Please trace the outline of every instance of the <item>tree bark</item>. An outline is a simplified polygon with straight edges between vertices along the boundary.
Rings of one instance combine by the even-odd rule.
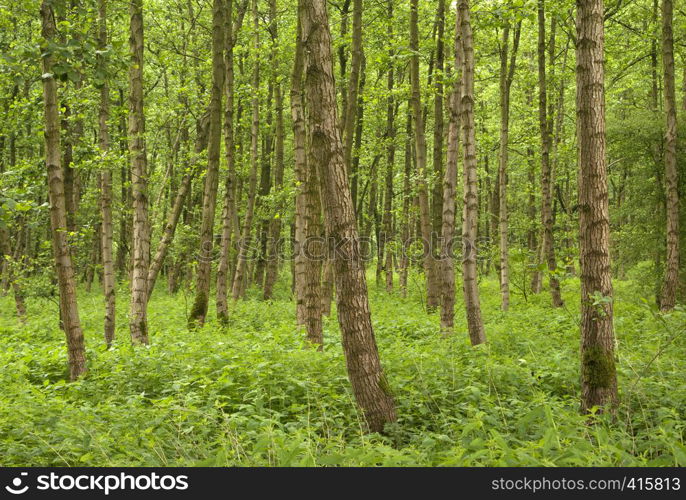
[[[389,385],[382,369],[372,327],[364,268],[360,255],[359,240],[341,140],[338,128],[329,24],[324,0],[299,0],[299,11],[305,55],[305,87],[308,106],[308,119],[310,135],[308,159],[319,174],[327,233],[331,241],[331,249],[336,252],[333,261],[335,268],[337,310],[348,373],[355,398],[371,431],[382,432],[386,423],[396,421],[395,408]]]
[[[233,234],[237,234],[239,227],[237,222],[236,195],[237,180],[235,165],[236,147],[235,149],[234,118],[234,47],[247,7],[248,0],[244,0],[239,4],[235,23],[233,12],[233,0],[227,0],[225,19],[225,69],[224,88],[226,100],[224,128],[224,137],[227,166],[227,175],[225,183],[224,204],[222,214],[222,228],[220,258],[217,270],[216,300],[217,318],[223,323],[228,322],[228,285],[231,278],[230,268],[232,256],[232,240]]]
[[[474,53],[470,14],[469,0],[458,0],[458,13],[462,35],[463,63],[462,68],[461,123],[463,146],[463,212],[462,237],[463,255],[462,259],[463,281],[463,288],[468,329],[472,346],[486,342],[481,311],[477,275],[477,250],[476,241],[478,222],[478,209],[477,164],[475,137],[474,96]]]
[[[294,155],[297,186],[296,190],[295,253],[295,287],[297,324],[305,326],[308,341],[320,347],[323,343],[322,322],[321,278],[322,260],[325,256],[324,247],[321,242],[321,208],[317,172],[313,165],[307,161],[307,141],[303,95],[304,48],[302,42],[300,18],[297,23],[295,60],[291,82],[291,112],[294,136]]]
[[[510,297],[509,284],[509,257],[508,236],[507,175],[508,155],[509,125],[510,91],[514,76],[521,29],[521,22],[519,22],[515,29],[511,56],[509,53],[509,38],[510,28],[509,24],[503,29],[502,42],[500,53],[500,116],[499,173],[499,224],[501,309],[506,312],[509,308]]]
[[[129,70],[129,110],[128,129],[129,151],[131,162],[132,180],[133,216],[133,266],[131,284],[132,291],[129,324],[133,344],[148,344],[147,305],[147,277],[149,265],[150,236],[148,226],[148,174],[145,138],[145,124],[143,96],[143,19],[142,0],[131,0],[129,11],[130,15],[130,42],[131,60]]]
[[[581,404],[582,411],[586,412],[597,406],[603,409],[612,409],[617,403],[617,386],[614,351],[612,287],[609,244],[609,209],[607,181],[605,126],[604,70],[603,66],[604,50],[603,17],[604,13],[602,0],[577,0],[577,32],[576,53],[578,157],[579,165],[578,187],[579,193],[581,288],[581,383],[582,387]]]
[[[552,144],[551,137],[551,126],[547,109],[546,60],[545,17],[545,9],[544,0],[538,0],[538,67],[539,89],[539,120],[541,140],[541,186],[542,194],[541,217],[543,229],[543,250],[549,274],[549,282],[553,306],[561,308],[564,304],[561,296],[559,282],[555,275],[557,267],[556,260],[553,227],[552,196],[553,175],[550,158],[550,152]]]
[[[679,179],[677,165],[677,122],[676,109],[672,19],[673,15],[673,0],[662,0],[662,50],[664,85],[664,107],[666,127],[664,141],[665,184],[666,200],[666,257],[664,277],[660,298],[660,309],[666,312],[670,311],[675,307],[677,290],[679,285],[679,270],[680,258],[679,241],[680,237],[679,226]]]
[[[66,337],[70,379],[75,380],[86,373],[85,343],[79,317],[74,274],[68,240],[66,210],[63,175],[60,150],[60,126],[57,97],[57,84],[53,72],[53,56],[48,49],[42,58],[42,74],[43,89],[46,163],[50,198],[50,213],[52,244],[57,272],[60,300],[61,316]],[[43,0],[40,9],[42,25],[43,44],[54,43],[56,29],[54,15],[50,2]]]
[[[209,300],[214,240],[214,224],[218,184],[221,141],[221,126],[222,98],[224,79],[224,61],[223,57],[224,39],[224,16],[222,0],[213,0],[212,15],[212,81],[208,149],[208,162],[204,187],[202,217],[200,233],[200,243],[195,298],[188,321],[191,328],[197,325],[203,326],[207,313]]]
[[[279,240],[281,233],[281,222],[283,214],[283,205],[279,202],[276,206],[276,212],[269,221],[267,245],[267,261],[266,265],[263,298],[268,301],[273,295],[273,289],[278,277],[279,265]],[[276,112],[275,124],[274,179],[274,188],[280,200],[283,185],[284,167],[284,133],[283,110],[283,100],[281,82],[274,77],[273,83]],[[272,50],[271,59],[273,68],[277,68],[278,56],[278,29],[276,0],[270,0],[270,32],[272,39]]]
[[[418,0],[411,0],[410,27],[410,49],[413,53],[410,63],[411,95],[411,102],[414,126],[415,149],[418,177],[418,194],[420,209],[421,235],[424,251],[423,259],[427,291],[427,311],[431,312],[437,308],[439,300],[437,285],[436,263],[434,258],[432,244],[432,225],[427,182],[426,162],[426,142],[421,103],[419,75],[419,50],[418,27]]]
[[[252,0],[253,20],[253,54],[255,58],[252,79],[252,96],[251,103],[252,113],[250,158],[251,166],[249,177],[249,188],[246,214],[244,220],[241,240],[239,244],[239,253],[232,288],[232,296],[235,301],[244,296],[245,292],[247,271],[251,237],[251,228],[254,216],[257,184],[258,152],[259,126],[259,89],[260,83],[259,52],[260,48],[259,37],[259,20],[257,8],[257,0]]]
[[[460,24],[460,17],[456,16],[454,47],[454,70],[458,77],[455,82],[449,97],[448,151],[443,181],[443,194],[441,240],[442,244],[441,253],[442,280],[441,301],[441,315],[440,320],[441,330],[446,334],[452,333],[454,325],[455,279],[454,263],[453,259],[455,230],[456,194],[459,148],[460,118],[460,100],[462,89],[462,71],[464,54],[462,44],[462,36]]]
[[[113,249],[112,180],[112,171],[107,161],[101,175],[101,215],[102,219],[101,244],[103,271],[103,287],[105,299],[104,335],[105,343],[109,347],[114,339],[115,331],[115,310],[116,304],[114,267],[113,262]],[[107,122],[109,118],[109,86],[106,75],[100,90],[99,127],[99,146],[101,154],[106,158],[109,151],[109,134]],[[99,25],[98,44],[101,50],[105,50],[107,46],[107,0],[98,0],[98,17]],[[107,72],[105,57],[99,56],[101,70],[105,76]]]
[[[394,95],[395,71],[392,63],[387,74],[387,96],[386,139],[387,145],[385,187],[383,218],[383,228],[378,243],[380,248],[379,257],[384,260],[383,267],[385,274],[385,283],[386,291],[390,293],[393,289],[393,249],[391,245],[394,239],[393,228],[393,202],[394,192],[393,185],[395,154],[395,140],[396,136],[395,125],[395,119],[396,107]],[[393,0],[387,0],[387,34],[389,46],[393,47]],[[393,49],[389,49],[389,60],[393,59],[394,53]]]

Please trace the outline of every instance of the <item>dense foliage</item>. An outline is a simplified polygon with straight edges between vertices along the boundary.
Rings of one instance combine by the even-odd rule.
[[[7,297],[1,301],[0,346],[3,389],[0,404],[0,445],[3,465],[281,465],[491,465],[597,466],[686,465],[686,389],[683,383],[686,314],[681,310],[663,318],[643,300],[639,281],[617,281],[616,316],[621,404],[615,422],[603,417],[593,426],[579,412],[577,307],[552,311],[543,295],[516,301],[507,316],[498,311],[497,283],[490,279],[482,284],[486,325],[491,335],[490,343],[475,349],[468,345],[463,318],[458,320],[457,335],[446,338],[439,333],[435,315],[426,316],[416,287],[407,299],[373,289],[371,303],[377,340],[398,406],[399,419],[386,436],[365,435],[351,398],[335,319],[325,321],[325,352],[303,349],[303,337],[296,329],[288,289],[280,288],[276,299],[266,307],[253,289],[250,298],[231,309],[236,321],[224,328],[214,321],[192,334],[177,320],[189,308],[182,294],[171,296],[162,291],[153,296],[150,309],[153,343],[148,349],[131,349],[123,320],[120,339],[109,352],[96,341],[102,315],[98,293],[81,294],[82,314],[88,338],[91,373],[79,382],[68,384],[62,335],[54,315],[40,314],[55,305],[42,299],[31,303],[29,323],[21,326],[12,316],[13,305]],[[565,281],[566,297],[571,305],[578,285],[574,279]]]

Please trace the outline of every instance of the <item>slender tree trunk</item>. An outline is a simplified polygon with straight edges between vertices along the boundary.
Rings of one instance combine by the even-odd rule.
[[[462,79],[461,75],[464,55],[462,44],[462,36],[459,16],[456,17],[454,48],[454,68],[458,78],[455,82],[449,97],[448,151],[443,181],[443,200],[441,238],[442,242],[441,255],[442,272],[441,311],[441,330],[447,334],[452,333],[454,325],[455,279],[454,260],[453,262],[455,232],[456,192],[459,149],[460,117],[460,100],[462,89]]]
[[[142,0],[130,0],[130,48],[132,56],[129,71],[129,112],[128,135],[132,175],[133,219],[133,270],[131,284],[132,293],[129,324],[133,344],[148,344],[147,305],[147,278],[149,263],[150,237],[148,227],[148,177],[145,138],[145,124],[143,96],[143,19]]]
[[[552,194],[553,176],[550,158],[550,151],[552,143],[550,131],[551,127],[547,109],[546,62],[545,11],[544,0],[538,0],[538,67],[539,89],[539,121],[542,147],[541,148],[541,186],[542,194],[541,217],[543,229],[543,250],[549,273],[549,281],[553,306],[562,307],[564,303],[561,296],[559,282],[555,275],[557,267],[556,261],[553,228]]]
[[[162,236],[150,265],[147,278],[147,291],[149,300],[154,289],[156,281],[174,237],[175,232],[187,196],[191,186],[192,178],[194,177],[193,172],[185,173],[177,193],[170,213],[164,227]]]
[[[225,24],[222,0],[213,0],[212,15],[213,22],[212,29],[212,82],[208,150],[208,163],[204,187],[202,218],[200,233],[200,248],[197,271],[196,294],[194,303],[189,316],[189,327],[204,324],[208,308],[211,278],[213,246],[214,240],[214,224],[218,183],[221,142],[221,126],[222,98],[224,79],[224,61],[223,57]]]
[[[521,22],[519,22],[515,29],[512,52],[509,56],[509,37],[510,29],[509,25],[504,28],[500,53],[500,129],[499,182],[498,186],[499,196],[499,230],[500,252],[500,273],[501,307],[503,311],[507,311],[509,307],[510,296],[509,285],[509,257],[508,236],[507,175],[509,126],[510,91],[515,71],[517,54],[520,36]]]
[[[103,268],[103,286],[105,299],[104,335],[105,343],[109,347],[114,339],[115,329],[115,278],[113,260],[113,250],[112,179],[112,171],[106,162],[101,175],[101,211],[102,223],[101,240]],[[99,127],[99,147],[102,155],[107,156],[109,149],[109,135],[107,122],[109,118],[109,86],[106,78],[100,90]],[[105,50],[107,46],[107,0],[99,0],[98,5],[99,29],[98,44],[101,50]],[[101,69],[106,75],[106,59],[100,58]]]
[[[239,6],[235,23],[233,13],[233,0],[227,0],[225,20],[226,27],[225,46],[225,71],[224,88],[226,96],[226,102],[224,132],[225,150],[227,165],[227,175],[225,183],[224,205],[222,213],[222,229],[220,257],[217,272],[216,301],[217,317],[223,323],[228,322],[228,285],[231,279],[232,239],[233,234],[238,232],[236,201],[236,193],[237,181],[235,165],[236,151],[234,133],[234,55],[233,51],[237,35],[240,29],[247,7],[248,0],[244,0]]]
[[[407,284],[409,265],[409,249],[412,219],[411,215],[412,197],[411,192],[412,152],[412,119],[409,104],[408,106],[406,124],[406,137],[404,151],[403,203],[402,213],[401,244],[401,253],[399,261],[399,286],[403,297],[407,297]]]
[[[411,0],[410,31],[410,48],[413,53],[410,63],[411,91],[411,101],[414,125],[415,149],[418,177],[418,193],[420,209],[421,229],[421,234],[424,251],[423,258],[427,289],[427,311],[432,312],[438,307],[439,296],[437,288],[437,282],[436,263],[433,255],[432,240],[432,229],[431,214],[426,176],[426,143],[421,103],[419,75],[418,4],[418,0]]]
[[[358,93],[360,82],[360,76],[363,52],[362,43],[362,18],[363,0],[352,0],[353,4],[351,63],[346,100],[346,104],[347,108],[343,120],[343,134],[344,160],[348,170],[348,174],[351,179],[353,175],[352,168],[352,154],[355,126],[357,122],[358,104]]]
[[[79,317],[74,274],[67,235],[67,225],[63,175],[61,164],[60,143],[60,127],[57,98],[57,84],[53,72],[53,56],[49,50],[42,58],[43,88],[46,163],[50,198],[50,214],[52,243],[57,273],[60,297],[61,316],[66,337],[70,377],[72,381],[86,373],[85,343]],[[56,29],[54,14],[49,2],[44,0],[40,9],[42,24],[42,37],[46,43],[54,43]]]
[[[605,128],[604,67],[603,0],[577,0],[577,39],[576,52],[578,157],[579,171],[580,262],[581,266],[581,382],[582,388],[581,407],[584,412],[589,411],[595,406],[610,409],[617,404],[617,385],[614,350],[612,287],[609,242],[609,206],[608,199]]]
[[[432,225],[432,245],[436,252],[441,253],[439,238],[442,232],[442,218],[444,185],[443,160],[444,138],[444,76],[444,64],[445,0],[438,0],[436,18],[436,33],[435,66],[433,70],[434,104],[433,153],[432,159],[434,180],[431,187],[432,193],[431,197]],[[441,278],[440,274],[441,264],[436,261],[437,285],[440,299]]]
[[[281,234],[281,218],[283,214],[283,208],[279,202],[276,207],[276,212],[269,222],[267,246],[267,260],[263,295],[265,300],[272,299],[273,289],[278,277],[279,265],[279,238]],[[274,78],[274,83],[273,81],[276,112],[275,129],[274,174],[274,188],[280,198],[283,185],[284,165],[284,134],[282,84]],[[271,58],[273,67],[277,68],[278,54],[278,29],[276,0],[270,0],[270,31],[272,39],[272,53]]]
[[[677,127],[673,41],[672,19],[673,15],[673,0],[662,0],[662,50],[664,81],[664,104],[666,127],[664,142],[665,181],[667,225],[666,230],[666,261],[664,277],[660,298],[660,307],[662,311],[670,311],[675,307],[677,290],[679,285],[679,268],[680,258],[679,241],[680,237],[679,228],[679,182],[677,164]]]
[[[335,91],[331,50],[331,41],[325,0],[300,0],[299,5],[303,42],[306,56],[305,67],[305,86],[308,105],[308,118],[310,134],[309,149],[309,161],[319,174],[327,232],[332,241],[332,248],[337,252],[334,258],[337,308],[348,372],[355,398],[371,431],[382,432],[386,423],[396,421],[395,407],[389,384],[382,369],[372,327],[364,268],[360,255],[360,249],[355,217],[337,121]]]
[[[251,102],[252,114],[250,159],[251,163],[249,178],[249,188],[246,213],[244,221],[241,239],[239,243],[239,254],[232,289],[232,296],[235,301],[244,296],[245,291],[251,236],[251,228],[254,216],[257,184],[258,150],[259,128],[259,88],[260,84],[259,61],[258,57],[260,48],[259,39],[259,20],[257,8],[257,0],[253,0],[253,47],[255,60],[252,77],[252,97]]]
[[[463,288],[468,329],[472,346],[486,342],[481,311],[477,275],[477,252],[476,241],[478,221],[477,163],[475,137],[474,99],[474,51],[470,15],[470,9],[469,0],[458,0],[458,13],[462,38],[463,63],[462,69],[461,122],[463,145],[463,221],[462,227],[463,249],[462,267],[463,273]]]
[[[383,268],[385,275],[385,281],[386,291],[390,293],[393,289],[393,249],[391,244],[394,240],[393,227],[393,199],[394,195],[393,184],[395,156],[395,141],[396,135],[394,119],[395,121],[396,105],[394,95],[394,88],[395,72],[394,67],[391,63],[387,77],[387,89],[388,93],[387,104],[387,128],[386,135],[387,147],[384,206],[383,215],[383,229],[379,240],[380,252],[380,259],[384,259]],[[393,28],[393,0],[387,0],[387,31],[388,43],[392,48],[394,39]],[[393,49],[389,49],[389,59],[393,60],[394,53]]]
[[[321,280],[322,259],[325,255],[325,248],[321,241],[321,206],[317,172],[315,166],[307,159],[307,141],[303,95],[304,48],[302,43],[301,22],[299,17],[297,23],[295,60],[291,82],[291,112],[294,135],[294,156],[297,185],[296,194],[295,280],[296,312],[298,325],[305,325],[308,340],[315,345],[323,346]]]

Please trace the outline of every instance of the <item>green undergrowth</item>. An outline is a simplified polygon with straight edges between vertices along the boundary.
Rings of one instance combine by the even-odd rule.
[[[0,299],[0,466],[142,466],[235,465],[258,466],[338,465],[351,466],[611,466],[686,465],[686,354],[685,313],[678,311],[662,317],[642,300],[633,281],[616,282],[615,313],[620,403],[615,419],[597,415],[595,425],[579,414],[579,374],[578,281],[564,281],[566,308],[553,310],[547,292],[525,299],[515,293],[509,313],[500,312],[497,281],[488,279],[480,285],[488,344],[473,349],[468,342],[460,293],[456,302],[456,333],[448,338],[440,335],[438,315],[424,313],[417,277],[413,278],[408,298],[386,293],[370,282],[370,297],[375,333],[385,370],[398,407],[398,422],[388,426],[386,435],[366,434],[351,396],[335,313],[325,321],[325,351],[309,349],[294,326],[294,306],[285,282],[280,284],[275,301],[264,303],[254,289],[247,300],[231,305],[228,326],[219,325],[211,303],[207,325],[189,332],[186,325],[192,294],[167,295],[161,288],[153,296],[149,311],[150,347],[131,347],[126,320],[126,288],[119,289],[117,338],[112,349],[106,351],[102,337],[102,295],[80,291],[79,299],[88,352],[89,373],[82,381],[67,383],[65,339],[58,327],[56,303],[40,298],[28,299],[29,321],[23,326],[16,320],[11,295]]]

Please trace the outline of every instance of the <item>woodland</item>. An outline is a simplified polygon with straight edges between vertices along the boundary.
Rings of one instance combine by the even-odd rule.
[[[0,7],[0,466],[686,466],[686,259],[679,257],[684,246],[686,158],[686,4],[672,0],[9,0]]]

